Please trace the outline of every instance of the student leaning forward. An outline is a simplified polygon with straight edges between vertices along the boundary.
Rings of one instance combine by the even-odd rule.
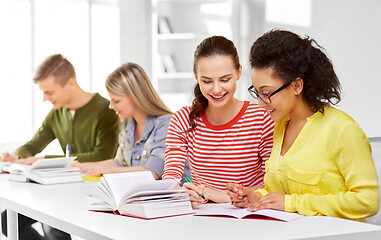
[[[379,208],[379,189],[376,170],[372,159],[369,141],[360,126],[350,116],[330,105],[340,100],[340,84],[331,62],[322,49],[314,40],[308,37],[302,38],[292,32],[281,30],[272,30],[261,37],[253,44],[250,54],[250,61],[252,69],[252,85],[249,90],[255,98],[259,98],[259,105],[267,110],[276,123],[274,129],[274,144],[270,159],[266,162],[265,187],[260,189],[245,188],[239,191],[239,196],[234,205],[240,207],[247,207],[251,210],[269,208],[292,212],[297,212],[303,215],[320,215],[337,217],[361,221],[370,216],[376,214]],[[229,196],[234,197],[239,185],[230,183],[227,187],[230,189]]]

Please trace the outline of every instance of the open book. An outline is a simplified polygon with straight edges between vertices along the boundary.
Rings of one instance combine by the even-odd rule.
[[[251,218],[256,219],[266,219],[284,221],[288,222],[305,216],[299,214],[281,211],[270,209],[264,209],[253,212],[251,212],[245,209],[240,208],[236,208],[232,206],[226,206],[228,207],[216,208],[197,212],[194,216],[202,216],[225,217],[230,217],[242,219],[244,218],[247,219]]]
[[[142,172],[135,172],[108,174],[104,174],[92,195],[93,201],[89,209],[93,211],[111,211],[118,214],[148,219],[179,215],[189,214],[193,213],[189,197],[185,190],[173,190],[179,180],[155,180],[150,170]]]
[[[10,165],[4,170],[10,172],[9,180],[17,181],[21,181],[25,182],[30,180],[42,184],[53,184],[60,183],[79,182],[83,180],[77,168],[72,168],[67,166],[77,157],[71,157],[67,158],[61,157],[63,158],[58,158],[40,159],[31,165],[13,164]]]

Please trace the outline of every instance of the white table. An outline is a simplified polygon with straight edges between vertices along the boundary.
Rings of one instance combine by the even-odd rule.
[[[13,182],[6,180],[6,176],[0,175],[0,205],[8,209],[12,212],[23,214],[62,230],[86,239],[148,239],[152,240],[165,239],[193,240],[198,239],[264,239],[365,239],[381,239],[381,226],[328,217],[306,217],[289,222],[250,219],[242,220],[228,218],[206,217],[198,217],[190,215],[150,220],[145,220],[103,213],[92,212],[87,210],[90,200],[86,195],[94,189],[96,183],[78,183],[54,185],[41,185],[29,183]],[[9,230],[9,239],[17,234]],[[14,224],[9,221],[8,225]]]

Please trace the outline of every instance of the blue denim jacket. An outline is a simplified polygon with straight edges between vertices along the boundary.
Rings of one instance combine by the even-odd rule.
[[[142,136],[136,143],[134,147],[134,134],[136,123],[133,118],[123,120],[121,127],[121,131],[119,135],[119,145],[115,159],[119,166],[137,166],[141,165],[155,173],[161,177],[163,172],[164,164],[165,145],[168,128],[171,117],[171,114],[156,117],[148,116],[146,120]],[[184,170],[183,179],[186,176],[190,177],[189,163],[187,163]]]

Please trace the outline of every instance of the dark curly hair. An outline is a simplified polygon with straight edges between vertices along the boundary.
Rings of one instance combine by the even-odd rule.
[[[252,46],[250,52],[250,63],[252,68],[262,69],[265,68],[271,68],[274,74],[289,83],[293,81],[298,77],[303,79],[304,84],[302,94],[303,99],[309,104],[314,112],[319,111],[324,112],[324,103],[329,102],[336,105],[341,99],[340,93],[341,89],[340,83],[333,67],[332,63],[325,53],[325,49],[318,45],[316,41],[307,36],[302,38],[296,34],[289,31],[275,29],[266,33],[256,40]],[[331,99],[336,99],[335,104]]]
[[[197,47],[194,54],[194,61],[193,70],[196,75],[197,73],[197,66],[199,58],[205,57],[224,56],[229,56],[231,57],[236,68],[236,70],[239,70],[240,66],[239,58],[237,50],[232,41],[222,36],[213,36],[203,40]],[[195,97],[192,104],[192,109],[189,114],[189,118],[191,125],[191,127],[188,132],[193,130],[196,126],[194,119],[201,114],[201,112],[205,110],[208,105],[208,101],[203,95],[201,91],[198,82],[194,88],[194,95]]]

